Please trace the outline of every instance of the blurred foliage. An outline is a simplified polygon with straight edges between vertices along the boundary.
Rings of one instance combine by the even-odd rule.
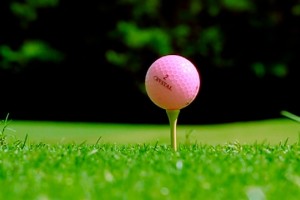
[[[292,11],[293,15],[298,16],[300,16],[300,1],[298,4],[293,6],[292,9]]]
[[[257,62],[252,64],[252,69],[257,76],[257,77],[262,78],[267,74],[271,74],[272,75],[280,78],[284,78],[288,74],[288,70],[287,66],[283,63],[274,63],[270,66],[264,64],[260,62]]]
[[[42,41],[35,40],[31,40],[29,41],[25,41],[22,45],[19,50],[13,50],[7,45],[1,45],[0,48],[0,55],[2,56],[2,60],[0,63],[2,67],[6,69],[13,68],[17,68],[24,67],[28,66],[29,62],[34,61],[48,62],[49,61],[54,62],[58,62],[62,60],[64,55],[60,52],[52,48],[46,43]]]
[[[15,1],[10,1],[9,5],[12,14],[18,18],[20,23],[20,29],[22,32],[17,33],[20,38],[24,41],[20,44],[19,49],[13,48],[10,45],[12,44],[0,44],[0,68],[7,69],[11,69],[18,70],[26,67],[30,65],[32,61],[49,62],[58,62],[62,60],[64,56],[62,52],[51,47],[48,42],[40,39],[30,39],[23,35],[27,32],[31,32],[28,29],[29,24],[34,21],[38,19],[38,10],[42,8],[54,7],[58,5],[59,0],[27,0],[23,1],[13,0]],[[14,41],[7,41],[12,43]]]
[[[184,1],[174,0],[171,5],[168,1],[153,0],[149,1],[127,0],[117,0],[108,5],[106,1],[100,1],[96,3],[74,4],[79,10],[66,14],[61,11],[60,16],[51,20],[52,16],[48,16],[48,23],[60,23],[54,20],[67,17],[70,24],[77,24],[84,20],[80,28],[87,31],[80,32],[83,43],[78,45],[90,47],[92,42],[99,46],[108,64],[134,74],[143,74],[151,61],[160,56],[167,54],[181,54],[210,68],[234,70],[238,68],[250,71],[260,78],[270,75],[279,78],[285,78],[289,73],[291,66],[297,56],[295,50],[299,44],[299,32],[300,2],[296,0],[287,2],[277,1],[242,0],[188,0]],[[56,38],[48,33],[47,39],[40,38],[32,32],[39,30],[37,25],[34,29],[30,29],[31,23],[43,24],[45,19],[38,16],[46,9],[54,9],[67,10],[74,5],[70,3],[63,4],[58,0],[13,0],[8,3],[11,13],[19,20],[21,32],[17,34],[25,43],[19,42],[19,47],[15,46],[13,39],[4,44],[0,45],[2,59],[0,68],[8,68],[16,64],[25,67],[33,60],[48,61],[61,61],[65,52],[51,48],[53,42]],[[95,17],[99,11],[104,12],[103,16],[109,16],[106,21],[109,25],[104,29],[101,23],[95,23],[101,19]],[[104,33],[105,38],[102,43],[96,39],[98,32],[94,35],[90,33],[89,28]],[[62,32],[68,30],[61,24]],[[85,18],[86,14],[94,17]],[[78,29],[73,29],[74,35]],[[63,41],[67,38],[59,38]]]
[[[109,35],[114,41],[114,47],[107,50],[106,57],[109,62],[120,67],[126,68],[130,71],[144,70],[145,66],[141,66],[140,59],[135,59],[138,52],[141,55],[152,55],[153,58],[166,54],[174,53],[183,55],[191,58],[195,60],[205,59],[206,67],[229,68],[233,70],[243,67],[246,70],[250,70],[258,77],[262,78],[267,75],[283,78],[287,76],[289,72],[289,65],[294,58],[294,44],[292,44],[293,38],[295,43],[299,44],[299,32],[295,32],[295,23],[291,22],[290,19],[296,19],[300,12],[299,1],[285,3],[278,1],[264,1],[264,2],[248,0],[199,0],[176,1],[171,5],[163,1],[151,1],[119,0],[119,6],[131,10],[127,15],[117,22],[115,28]],[[273,51],[276,56],[270,55]],[[280,49],[283,45],[286,49]],[[278,46],[275,42],[279,42]]]
[[[56,101],[57,109],[69,109],[75,112],[69,102],[77,99],[87,112],[86,116],[90,116],[90,110],[95,110],[96,116],[98,105],[107,105],[104,109],[110,109],[109,104],[113,105],[114,110],[127,109],[133,115],[131,106],[136,106],[144,95],[137,90],[144,91],[144,79],[146,71],[154,60],[166,54],[179,54],[188,58],[196,65],[203,76],[203,95],[201,109],[207,109],[205,117],[210,114],[214,120],[216,116],[212,109],[219,113],[223,109],[226,121],[230,115],[262,115],[263,110],[272,111],[281,106],[292,105],[297,99],[294,88],[299,78],[300,32],[300,0],[285,1],[275,0],[175,0],[171,1],[153,0],[120,0],[86,1],[34,0],[0,0],[0,78],[4,84],[9,80],[20,81],[19,87],[12,89],[8,88],[7,92],[13,91],[9,96],[13,99],[14,92],[23,88],[32,88],[32,98],[44,91],[44,99]],[[247,106],[232,112],[231,108],[236,108],[238,101],[245,105],[255,105],[259,113]],[[55,94],[59,88],[65,96],[58,100],[50,90],[56,85]],[[37,78],[40,85],[44,84],[48,90],[35,92],[33,87],[37,82]],[[106,94],[105,98],[96,96],[88,98],[96,92],[101,90],[101,94]],[[118,92],[110,89],[117,86]],[[114,118],[114,114],[109,110],[109,115]],[[77,93],[81,87],[81,93],[79,98]],[[18,77],[28,80],[22,82]],[[121,97],[123,104],[118,103]],[[35,102],[29,99],[26,103]],[[248,113],[242,109],[248,109]]]
[[[38,9],[42,8],[53,7],[57,6],[59,2],[59,0],[25,0],[25,3],[24,1],[20,2],[21,1],[12,1],[10,5],[10,8],[13,13],[20,19],[22,26],[27,26],[29,22],[36,20],[37,20],[38,16]]]
[[[233,11],[249,11],[254,9],[255,7],[253,3],[253,1],[249,0],[223,0],[222,3],[224,6],[225,7]]]

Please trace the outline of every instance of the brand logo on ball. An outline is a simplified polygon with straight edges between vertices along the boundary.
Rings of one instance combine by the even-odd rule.
[[[153,76],[154,80],[159,83],[159,84],[163,86],[169,90],[172,91],[172,86],[168,84],[168,83],[164,81],[165,80],[168,78],[168,75],[164,76],[166,77],[163,77],[164,80],[162,80],[162,79],[157,76]]]

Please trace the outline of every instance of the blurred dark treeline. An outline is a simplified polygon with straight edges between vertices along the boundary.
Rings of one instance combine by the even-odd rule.
[[[73,1],[55,0],[0,0],[0,117],[4,118],[8,112],[11,119],[112,122],[137,123],[166,123],[167,119],[163,110],[155,106],[146,95],[144,87],[144,80],[147,69],[158,57],[168,54],[179,54],[188,58],[196,65],[201,74],[201,89],[195,101],[181,112],[180,123],[220,123],[236,121],[255,120],[280,117],[280,110],[286,110],[300,115],[299,99],[300,13],[300,0],[285,1],[267,0],[176,0],[172,1],[150,0]]]

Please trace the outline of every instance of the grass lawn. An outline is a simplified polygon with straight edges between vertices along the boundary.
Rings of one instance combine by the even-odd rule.
[[[12,121],[5,130],[6,140],[0,146],[0,199],[122,199],[249,199],[253,200],[272,199],[300,199],[300,157],[299,124],[287,119],[274,119],[254,122],[245,122],[211,125],[178,125],[178,132],[179,152],[174,152],[169,146],[169,129],[167,125],[141,125],[119,124],[46,122]],[[26,133],[29,137],[25,140]]]
[[[11,121],[8,126],[15,131],[7,131],[7,134],[13,138],[23,139],[28,133],[28,142],[41,142],[54,144],[57,143],[68,143],[72,142],[79,143],[85,142],[88,144],[95,144],[99,138],[101,143],[125,144],[148,143],[153,144],[158,142],[160,144],[169,144],[170,140],[169,125],[121,124],[84,123],[45,122],[25,121]],[[197,143],[214,145],[237,141],[242,144],[244,143],[265,142],[275,144],[288,139],[289,144],[298,141],[300,130],[300,125],[288,119],[271,119],[267,120],[248,122],[240,122],[224,124],[208,125],[181,125],[179,121],[177,129],[178,144],[191,143]]]

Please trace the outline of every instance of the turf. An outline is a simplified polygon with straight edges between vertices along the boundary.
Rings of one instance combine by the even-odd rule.
[[[290,145],[283,143],[276,145],[259,144],[243,145],[236,143],[230,143],[225,145],[191,145],[185,146],[181,145],[178,152],[174,152],[166,145],[117,145],[111,144],[83,145],[69,144],[56,145],[36,144],[22,147],[22,145],[10,145],[1,147],[0,180],[0,199],[204,199],[300,199],[300,143]]]
[[[0,146],[0,199],[258,199],[300,199],[300,150],[299,125],[289,120],[276,119],[254,122],[245,122],[226,124],[193,126],[189,125],[179,125],[178,130],[180,144],[178,153],[169,148],[168,131],[168,126],[116,124],[37,122],[13,121],[8,125],[9,129],[5,130],[6,140]]]
[[[41,142],[54,144],[59,143],[80,143],[85,142],[88,144],[95,144],[99,138],[102,143],[125,144],[147,143],[154,144],[157,142],[160,144],[170,144],[170,136],[168,124],[162,125],[134,124],[84,123],[46,122],[24,121],[11,121],[8,125],[13,131],[7,131],[7,135],[12,139],[23,139],[28,133],[28,140],[32,143]],[[288,139],[288,143],[293,143],[298,140],[300,129],[300,125],[289,119],[271,119],[266,120],[209,125],[181,125],[179,120],[177,133],[178,143],[184,144],[187,143],[199,143],[215,145],[220,144],[224,144],[237,141],[242,144],[246,143],[265,142],[272,144],[277,144]]]

